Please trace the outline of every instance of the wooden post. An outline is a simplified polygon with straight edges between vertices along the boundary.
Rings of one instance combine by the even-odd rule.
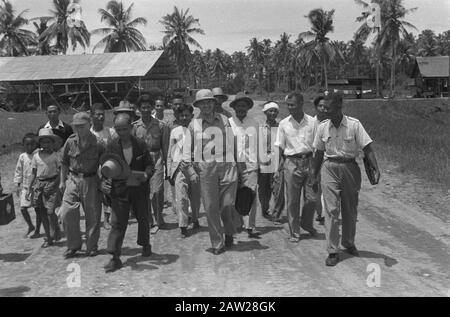
[[[88,79],[88,84],[89,96],[90,108],[92,108],[92,94],[91,81],[92,80]]]
[[[138,86],[138,95],[140,98],[141,94],[141,77],[139,77]]]
[[[43,109],[42,104],[42,97],[41,84],[39,81],[38,86],[39,102],[40,111],[44,110]]]

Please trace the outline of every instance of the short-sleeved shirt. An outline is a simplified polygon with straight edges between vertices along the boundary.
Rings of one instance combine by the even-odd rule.
[[[72,171],[76,173],[89,174],[97,172],[100,156],[105,152],[105,145],[97,140],[97,139],[91,132],[87,138],[87,144],[82,148],[78,135],[75,134],[70,137],[63,148],[62,155],[62,164],[68,167]]]
[[[203,160],[210,160],[210,158],[204,156],[210,154],[214,157],[213,161],[222,162],[234,162],[234,135],[227,117],[221,114],[215,113],[215,114],[211,121],[207,120],[201,113],[197,118],[193,119],[189,126],[190,132],[193,139],[194,145],[192,148],[194,152],[194,160],[200,159]],[[215,138],[218,137],[217,133],[221,133],[222,140],[219,143],[219,140],[215,141]],[[220,144],[221,142],[222,146],[215,146]],[[201,139],[201,143],[197,140]]]
[[[342,158],[349,159],[356,158],[361,150],[368,145],[373,142],[360,122],[355,118],[344,116],[340,124],[339,129],[335,127],[330,120],[323,121],[318,127],[314,143],[314,147],[318,150],[325,152],[325,158]]]
[[[278,170],[278,166],[274,166],[274,159],[276,159],[275,155],[278,153],[275,148],[274,144],[276,139],[277,131],[279,124],[276,122],[272,125],[266,121],[262,127],[260,128],[261,132],[261,139],[260,144],[261,148],[258,155],[263,155],[265,156],[259,159],[259,168],[262,173],[274,173]]]
[[[61,165],[58,154],[56,152],[52,152],[51,154],[43,152],[42,150],[38,150],[33,156],[31,165],[32,169],[37,169],[36,177],[39,179],[45,179],[54,177],[58,175]]]
[[[133,135],[139,139],[143,140],[147,144],[148,152],[158,152],[163,150],[163,141],[165,130],[165,124],[161,121],[152,117],[151,121],[146,125],[141,119],[133,123]]]
[[[316,127],[315,119],[305,113],[304,116],[300,123],[296,120],[291,115],[280,121],[277,134],[275,145],[282,149],[285,156],[289,156],[301,154],[307,154],[313,152],[314,150],[313,144]]]
[[[236,117],[229,118],[230,124],[236,139],[237,158],[239,162],[245,162],[247,166],[247,171],[258,169],[258,135],[259,125],[257,121],[247,116],[242,121]]]
[[[111,128],[107,127],[102,127],[104,128],[100,131],[95,131],[92,126],[90,130],[90,131],[97,139],[98,140],[102,142],[106,145],[109,139],[113,136],[115,131],[113,132]]]
[[[17,184],[22,184],[25,188],[29,185],[32,173],[32,161],[34,154],[35,153],[29,154],[25,152],[20,154],[16,167],[14,175],[14,183]]]

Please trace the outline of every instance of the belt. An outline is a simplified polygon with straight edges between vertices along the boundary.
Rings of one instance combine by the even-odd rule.
[[[313,153],[312,152],[308,152],[310,153],[302,154],[289,155],[286,157],[290,158],[294,158],[303,159],[309,158],[313,156]]]
[[[55,176],[47,178],[38,178],[38,181],[44,182],[48,181],[52,181],[56,179],[58,176],[59,175],[55,175]]]
[[[72,175],[77,177],[86,178],[92,177],[97,175],[97,172],[87,173],[82,173],[76,172],[72,170],[69,170]]]
[[[325,159],[331,162],[338,163],[349,163],[356,162],[355,158],[349,158],[340,157],[336,158],[327,158]]]

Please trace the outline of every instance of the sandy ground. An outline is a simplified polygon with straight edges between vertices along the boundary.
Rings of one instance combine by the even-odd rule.
[[[216,257],[208,251],[210,245],[204,212],[200,221],[203,228],[197,233],[183,240],[178,238],[177,218],[170,207],[165,210],[165,218],[169,225],[168,230],[163,230],[152,236],[153,256],[145,259],[140,256],[141,249],[136,245],[137,224],[131,219],[124,243],[123,258],[124,268],[112,274],[105,274],[102,267],[110,258],[105,252],[94,258],[80,257],[68,260],[63,260],[64,240],[56,246],[41,250],[42,239],[32,240],[22,238],[26,226],[21,216],[17,212],[17,219],[9,225],[0,227],[0,296],[171,296],[178,297],[201,296],[450,296],[450,242],[449,209],[450,195],[412,176],[398,173],[396,167],[385,162],[380,162],[382,173],[381,185],[371,187],[365,178],[360,198],[359,214],[356,243],[360,251],[360,257],[351,257],[342,253],[341,261],[336,267],[330,268],[323,265],[326,257],[324,227],[316,225],[320,235],[314,240],[303,234],[301,242],[294,245],[287,240],[288,232],[287,224],[275,225],[264,219],[258,213],[257,228],[263,233],[260,240],[251,240],[243,233],[236,235],[235,248]],[[4,187],[8,190],[12,185],[6,181],[12,178],[13,160],[3,155],[0,164]],[[67,281],[71,275],[70,266],[73,262],[80,266],[81,282],[80,287],[69,287]],[[370,287],[371,283],[366,283],[374,269],[380,268],[379,287]],[[108,232],[102,229],[99,248],[104,249]]]

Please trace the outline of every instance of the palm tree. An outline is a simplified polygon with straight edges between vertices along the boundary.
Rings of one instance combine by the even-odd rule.
[[[107,35],[97,43],[93,48],[93,52],[100,47],[104,47],[104,52],[118,52],[141,51],[146,50],[146,42],[144,37],[140,31],[136,27],[140,25],[147,26],[147,21],[144,17],[132,18],[133,2],[126,10],[122,2],[123,1],[112,0],[107,3],[106,10],[101,8],[97,11],[101,16],[101,22],[105,22],[108,27],[96,29],[91,32],[94,35],[98,34]]]
[[[217,48],[212,54],[212,58],[210,68],[211,66],[211,72],[216,81],[218,86],[222,86],[223,80],[224,79],[227,68],[226,59],[226,53]]]
[[[246,49],[255,75],[256,75],[258,83],[260,89],[262,88],[263,76],[263,72],[265,64],[265,51],[266,47],[263,43],[258,41],[257,38],[252,38],[250,41],[250,45]]]
[[[34,32],[21,28],[28,23],[28,20],[22,16],[27,12],[27,9],[16,15],[12,5],[9,1],[3,0],[0,4],[0,34],[1,38],[0,43],[0,52],[7,56],[18,56],[29,55],[29,47],[37,43]]]
[[[46,41],[39,37],[48,29],[47,23],[49,22],[44,19],[39,19],[39,23],[35,22],[33,22],[33,24],[35,28],[35,32],[37,36],[38,40],[38,41],[35,53],[37,55],[55,55],[58,53],[57,50]]]
[[[415,57],[417,54],[416,40],[413,34],[409,33],[405,38],[400,41],[398,48],[398,63],[403,73],[406,74],[410,71],[411,66],[415,63]]]
[[[189,72],[189,62],[191,58],[191,51],[189,45],[192,45],[201,49],[201,45],[193,37],[194,34],[199,34],[203,35],[205,34],[203,30],[199,28],[199,19],[194,18],[193,16],[189,14],[189,8],[185,11],[181,8],[181,12],[175,5],[173,13],[165,15],[160,22],[164,26],[165,30],[162,32],[165,34],[163,38],[163,44],[167,49],[169,53],[176,61],[181,72],[184,73]]]
[[[352,64],[355,68],[355,74],[354,74],[356,77],[360,75],[359,72],[359,67],[360,67],[362,63],[362,59],[365,53],[365,50],[364,43],[362,40],[355,37],[355,38],[348,43],[348,59]]]
[[[300,36],[305,39],[313,39],[307,43],[301,53],[305,59],[305,62],[309,65],[315,58],[321,61],[325,85],[325,89],[328,89],[327,68],[329,64],[337,55],[342,56],[342,54],[339,50],[330,40],[327,36],[327,34],[334,31],[333,21],[334,9],[330,11],[325,11],[322,9],[314,9],[306,16],[309,20],[312,26],[310,31],[300,33]]]
[[[418,52],[420,56],[436,56],[438,52],[439,49],[436,35],[435,34],[432,30],[426,29],[421,32],[418,37],[418,42],[419,52]]]
[[[381,29],[380,36],[380,45],[381,49],[391,50],[391,77],[390,82],[391,98],[394,98],[395,82],[395,66],[397,62],[397,49],[401,39],[407,37],[409,34],[406,28],[411,28],[416,29],[416,27],[403,19],[408,14],[417,10],[417,8],[405,9],[402,4],[402,0],[391,0],[389,1],[383,2],[385,7],[385,13],[384,24]]]
[[[284,32],[280,37],[280,39],[276,42],[273,54],[274,62],[276,71],[277,81],[277,86],[279,87],[285,83],[290,82],[288,77],[290,73],[289,71],[290,67],[291,54],[293,48],[290,42],[290,35]]]
[[[90,45],[90,34],[86,27],[86,26],[82,20],[80,26],[69,26],[67,22],[68,15],[67,10],[70,4],[70,0],[53,0],[53,9],[49,12],[53,15],[51,16],[35,18],[53,23],[40,35],[39,40],[45,41],[50,43],[51,41],[56,40],[56,48],[61,54],[66,54],[69,48],[69,43],[72,47],[73,51],[77,48],[78,44],[84,49]]]

